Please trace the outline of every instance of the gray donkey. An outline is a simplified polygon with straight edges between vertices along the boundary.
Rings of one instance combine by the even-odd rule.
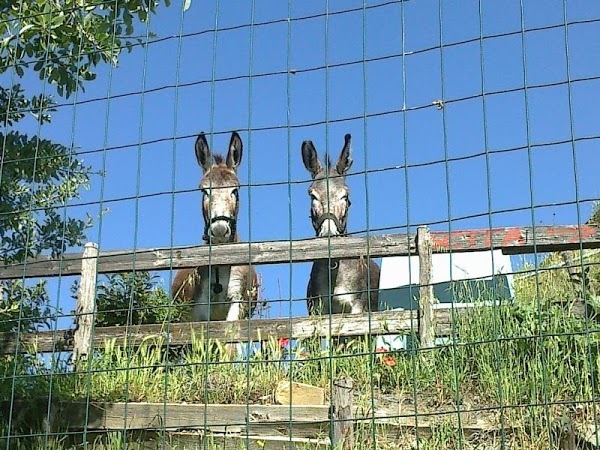
[[[346,313],[360,313],[378,310],[378,293],[380,273],[378,265],[370,259],[368,265],[364,259],[333,259],[314,261],[307,289],[307,303],[309,314]],[[334,237],[346,234],[348,212],[351,204],[345,177],[353,162],[350,156],[351,134],[345,134],[345,143],[335,167],[331,167],[331,163],[327,155],[324,166],[320,161],[312,141],[304,141],[302,145],[302,156],[304,165],[312,176],[313,181],[308,190],[311,200],[311,220],[317,236],[322,237],[329,236]]]
[[[256,271],[249,264],[239,266],[203,266],[196,268],[178,270],[172,285],[172,295],[175,300],[193,305],[192,316],[194,321],[224,320],[231,321],[250,317],[257,305],[258,295],[258,284]],[[211,153],[205,136],[202,132],[196,140],[195,147],[196,158],[204,173],[199,186],[202,193],[202,211],[205,225],[203,240],[212,245],[239,242],[236,227],[239,208],[239,190],[240,184],[236,171],[242,159],[243,144],[239,134],[233,131],[225,160],[221,155]]]

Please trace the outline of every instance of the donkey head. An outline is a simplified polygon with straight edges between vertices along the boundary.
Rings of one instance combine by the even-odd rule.
[[[327,156],[324,167],[318,157],[317,152],[312,141],[304,141],[302,145],[302,156],[304,165],[312,176],[313,181],[308,190],[311,200],[311,217],[313,226],[318,237],[342,235],[346,233],[348,211],[351,204],[349,197],[349,189],[346,183],[345,176],[352,164],[350,156],[351,134],[345,134],[345,143],[335,167],[331,167],[331,163]]]
[[[202,204],[202,209],[205,225],[203,239],[207,242],[218,244],[235,241],[236,237],[236,226],[239,207],[238,201],[240,197],[238,193],[240,184],[236,171],[242,159],[243,144],[237,132],[233,132],[231,138],[227,155],[225,159],[220,155],[211,153],[204,132],[199,135],[195,144],[195,152],[198,163],[203,171],[203,177],[199,186],[203,195]]]

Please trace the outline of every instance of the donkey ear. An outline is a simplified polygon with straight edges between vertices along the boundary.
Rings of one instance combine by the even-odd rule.
[[[212,165],[212,157],[210,149],[204,133],[200,133],[196,140],[195,147],[195,152],[198,163],[204,172],[208,171]]]
[[[353,161],[350,156],[351,144],[351,135],[346,133],[345,138],[345,143],[338,160],[336,165],[336,169],[339,175],[345,175],[349,170],[352,165]]]
[[[229,168],[236,169],[241,162],[243,153],[243,144],[241,139],[238,133],[234,131],[232,134],[229,146],[229,148],[226,160],[226,164]]]
[[[313,178],[322,170],[322,166],[317,154],[317,152],[312,141],[307,140],[302,143],[302,157],[304,165]]]

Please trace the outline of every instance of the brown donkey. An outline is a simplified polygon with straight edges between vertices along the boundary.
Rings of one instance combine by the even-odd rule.
[[[348,313],[363,313],[369,310],[378,311],[378,293],[380,273],[378,265],[370,259],[368,266],[364,259],[326,259],[313,262],[307,290],[307,303],[309,314]],[[325,161],[325,167],[321,164],[312,141],[304,141],[302,145],[302,156],[304,165],[312,176],[313,181],[308,190],[311,200],[311,220],[317,236],[322,237],[328,236],[332,237],[346,235],[347,218],[350,205],[349,192],[345,177],[352,164],[350,155],[351,135],[345,134],[345,143],[335,167],[332,167],[328,156]]]
[[[257,305],[258,293],[258,283],[256,271],[250,266],[202,266],[197,268],[178,270],[171,288],[173,298],[178,301],[193,304],[192,315],[194,321],[240,320],[251,316]],[[204,172],[200,184],[200,189],[203,195],[202,209],[205,226],[203,240],[211,245],[239,242],[236,227],[239,208],[239,190],[240,184],[236,171],[242,159],[243,145],[239,134],[233,131],[225,160],[221,155],[211,153],[205,136],[202,132],[195,142],[195,152],[198,163]]]

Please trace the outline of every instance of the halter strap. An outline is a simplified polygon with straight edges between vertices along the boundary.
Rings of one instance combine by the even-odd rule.
[[[215,222],[221,220],[228,222],[231,230],[230,237],[230,242],[234,241],[236,237],[236,226],[237,222],[236,218],[224,216],[216,216],[209,221],[205,222],[205,226],[204,231],[203,240],[208,243],[210,240],[208,234],[209,227]],[[215,269],[215,281],[212,285],[212,289],[214,294],[218,294],[223,291],[223,287],[219,279],[219,268],[218,265]]]

